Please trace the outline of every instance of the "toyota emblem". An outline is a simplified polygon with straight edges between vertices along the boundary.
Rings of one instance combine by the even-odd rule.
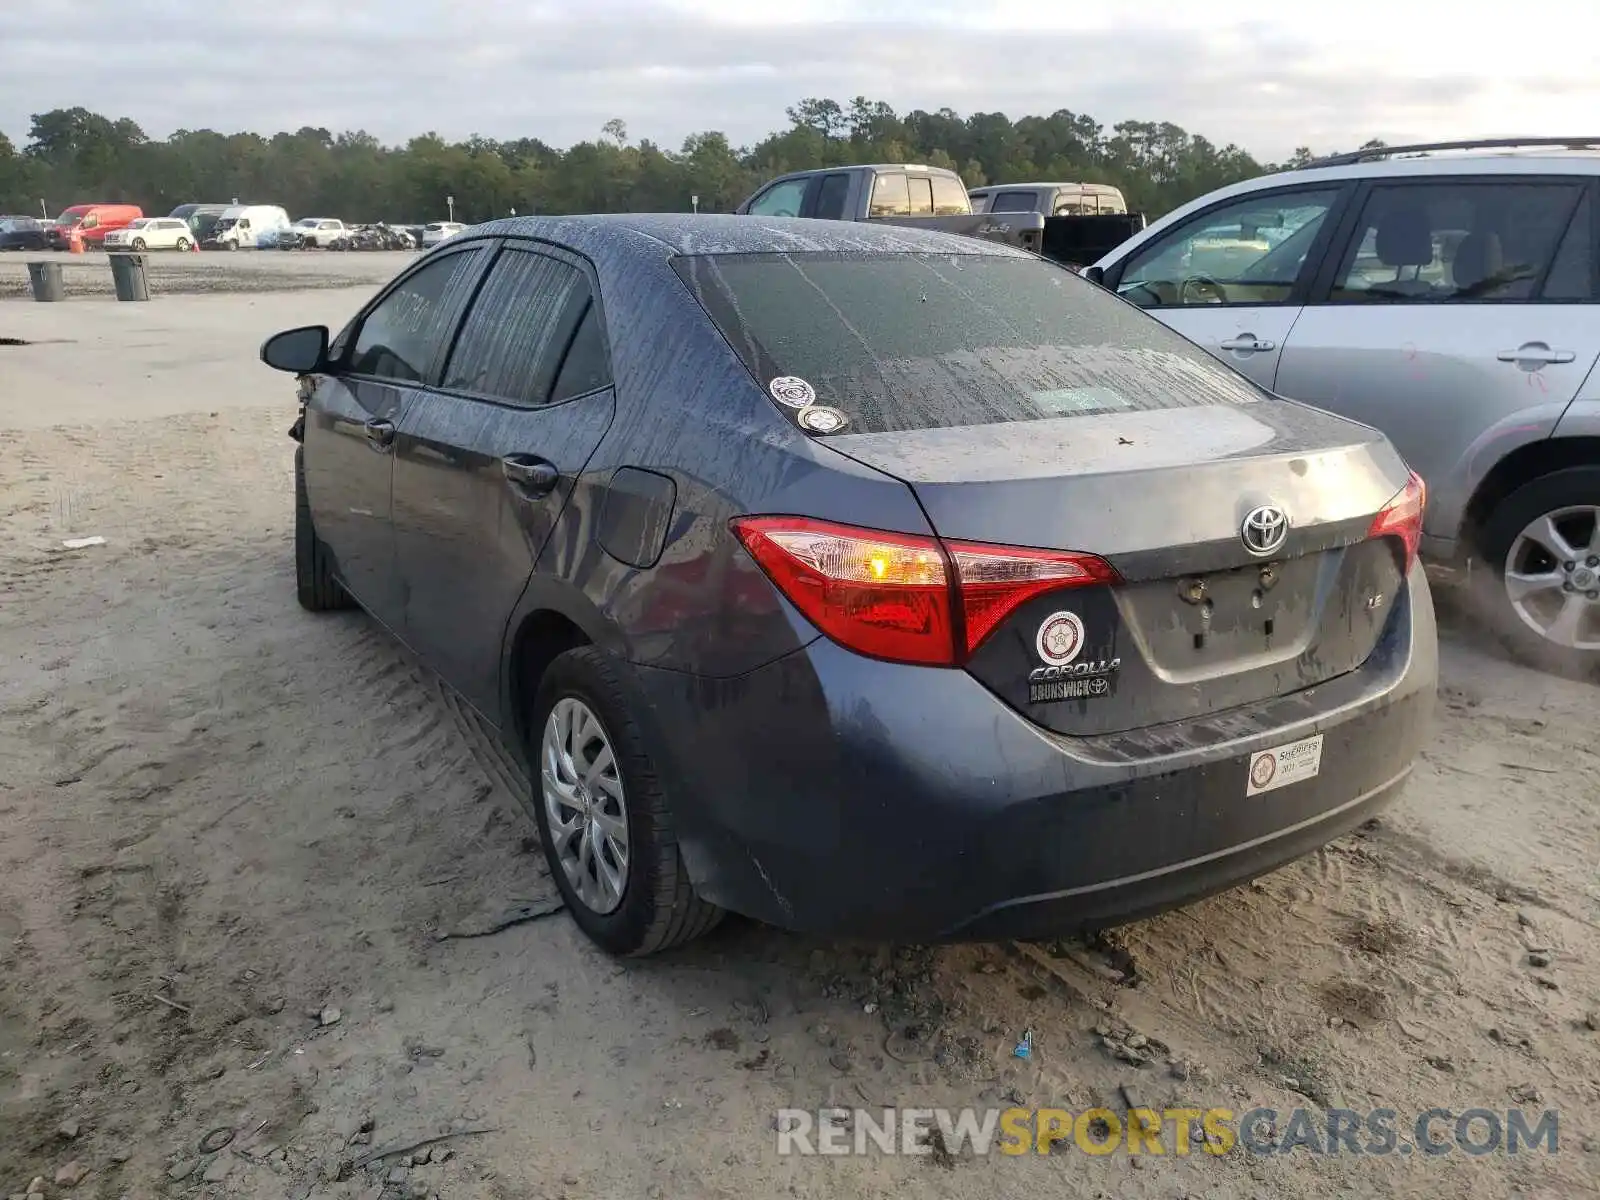
[[[1281,508],[1271,505],[1262,505],[1251,510],[1245,517],[1241,526],[1241,537],[1245,547],[1252,555],[1264,557],[1275,553],[1282,548],[1287,539],[1289,524],[1287,516]]]

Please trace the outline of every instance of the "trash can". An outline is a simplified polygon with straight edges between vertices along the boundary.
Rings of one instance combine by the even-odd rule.
[[[119,301],[147,301],[149,297],[145,268],[145,255],[115,253],[109,256],[116,296]]]
[[[50,262],[32,262],[28,264],[33,297],[38,302],[57,302],[65,299],[61,264]]]

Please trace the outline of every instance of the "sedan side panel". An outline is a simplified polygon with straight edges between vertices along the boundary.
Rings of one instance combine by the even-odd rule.
[[[543,409],[522,409],[429,392],[411,409],[397,439],[394,521],[397,555],[402,568],[405,636],[414,649],[486,715],[495,718],[499,699],[502,638],[506,623],[587,462],[613,420],[614,400],[608,389]],[[531,489],[506,475],[503,459],[530,453],[554,466],[558,476],[551,490]]]

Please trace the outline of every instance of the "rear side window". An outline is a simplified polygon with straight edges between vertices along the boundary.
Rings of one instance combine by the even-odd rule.
[[[1586,192],[1555,255],[1541,298],[1549,302],[1582,302],[1596,298],[1597,271],[1600,267],[1597,251],[1591,195]]]
[[[1037,259],[988,254],[796,254],[680,256],[673,265],[763,389],[780,377],[799,377],[812,387],[817,403],[842,410],[852,432],[877,432],[989,424],[1095,413],[1254,402],[1266,394],[1190,342],[1059,266]]]
[[[478,250],[443,257],[413,273],[364,317],[350,352],[350,373],[409,383],[422,383],[448,332],[449,323],[473,274]]]
[[[547,404],[556,369],[589,297],[587,279],[577,267],[548,255],[517,249],[507,249],[494,261],[464,321],[443,376],[443,389],[491,397],[527,408]]]
[[[820,219],[839,220],[844,218],[846,201],[848,196],[850,177],[846,174],[829,174],[822,179],[816,203],[815,218]]]
[[[586,306],[581,320],[563,361],[550,398],[550,403],[559,403],[609,386],[612,382],[608,346],[599,318],[597,306],[591,301]]]
[[[1554,263],[1555,254],[1581,197],[1582,184],[1441,182],[1436,180],[1373,187],[1353,239],[1346,249],[1331,297],[1334,302],[1420,303],[1529,300]]]

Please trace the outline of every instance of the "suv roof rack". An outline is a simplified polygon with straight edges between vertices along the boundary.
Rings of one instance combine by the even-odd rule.
[[[1541,147],[1571,150],[1600,150],[1600,138],[1586,137],[1525,137],[1470,140],[1377,147],[1323,157],[1307,163],[1302,169],[1350,165],[1389,158],[1398,155],[1427,153],[1436,151]]]

